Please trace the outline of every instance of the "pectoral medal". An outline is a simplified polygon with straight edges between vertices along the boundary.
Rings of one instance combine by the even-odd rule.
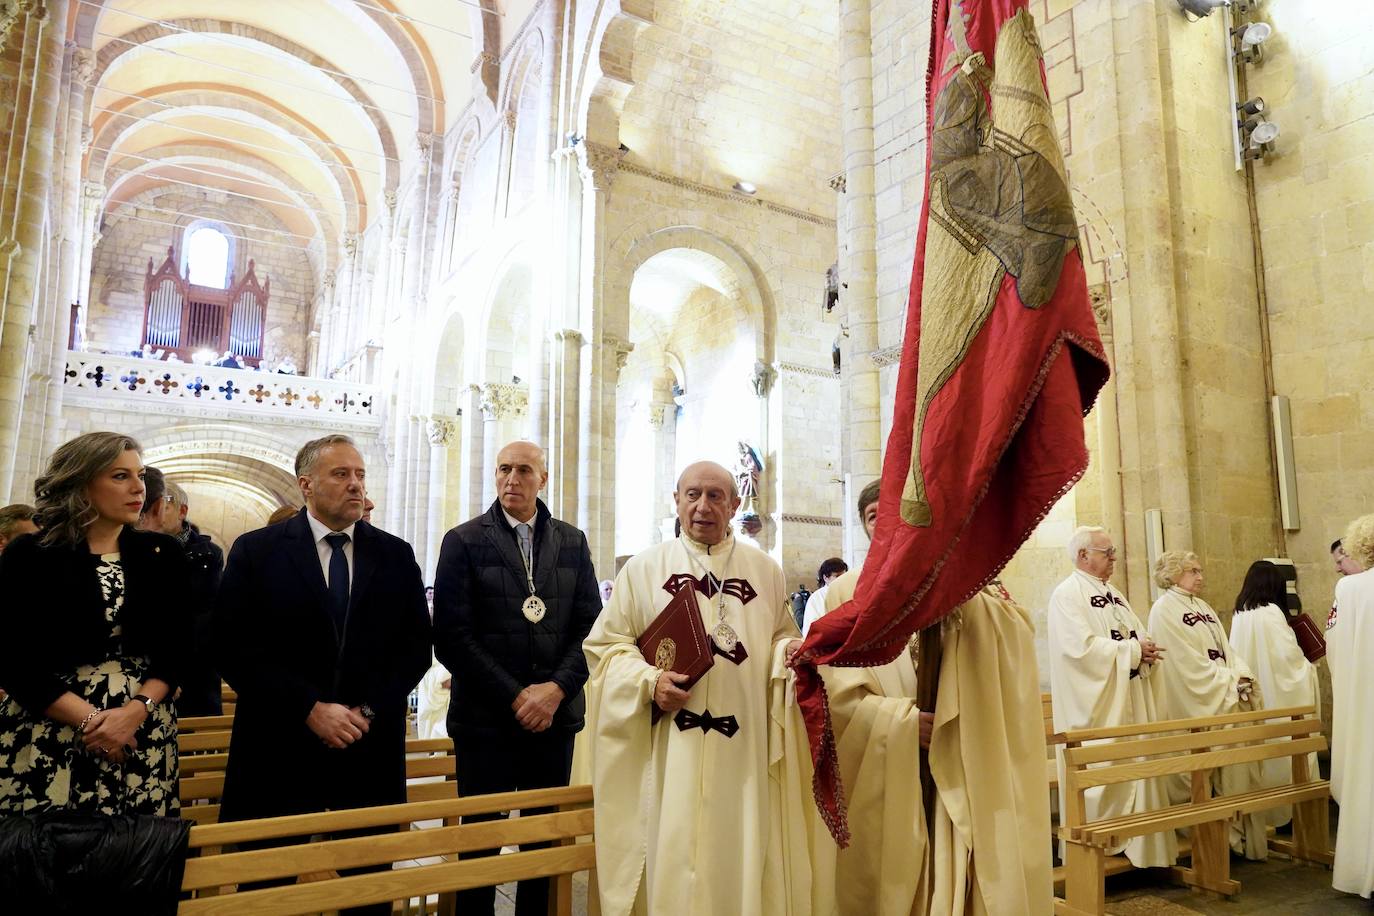
[[[527,620],[532,623],[538,623],[544,618],[547,609],[545,603],[536,595],[531,594],[523,603],[522,608],[522,613]]]
[[[711,635],[713,641],[720,650],[726,654],[733,653],[739,641],[736,631],[726,623],[721,621],[713,629]]]

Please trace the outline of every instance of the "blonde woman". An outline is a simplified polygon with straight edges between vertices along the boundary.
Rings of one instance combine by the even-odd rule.
[[[1368,898],[1374,893],[1374,777],[1369,763],[1374,752],[1374,733],[1369,726],[1374,703],[1374,681],[1367,675],[1374,656],[1374,513],[1352,521],[1341,542],[1348,555],[1364,570],[1341,578],[1336,584],[1335,599],[1327,632],[1328,660],[1333,681],[1331,776],[1334,797],[1340,808],[1332,887]]]
[[[190,594],[184,551],[173,537],[134,529],[144,503],[143,465],[137,442],[121,434],[100,432],[83,435],[58,448],[34,488],[41,535],[19,539],[0,556],[0,681],[10,693],[0,705],[0,814],[34,814],[53,809],[85,813],[174,815],[179,813],[175,715],[170,700],[189,647],[188,614],[175,603]]]
[[[1152,607],[1147,625],[1152,635],[1171,650],[1167,664],[1161,667],[1159,715],[1163,720],[1215,716],[1263,707],[1250,667],[1233,648],[1218,615],[1201,596],[1205,581],[1203,568],[1195,552],[1167,551],[1159,556],[1154,571],[1157,583],[1166,590]],[[1231,845],[1234,851],[1254,860],[1267,857],[1264,815],[1249,815],[1231,826]],[[1233,795],[1262,787],[1259,765],[1252,763],[1221,768],[1214,777],[1217,794]],[[1187,802],[1191,796],[1190,777],[1185,774],[1166,780],[1171,803]]]

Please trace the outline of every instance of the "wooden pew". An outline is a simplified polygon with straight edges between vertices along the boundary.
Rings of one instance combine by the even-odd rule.
[[[1228,896],[1239,892],[1240,884],[1230,878],[1229,823],[1233,818],[1286,805],[1293,805],[1293,840],[1285,851],[1297,860],[1330,865],[1328,814],[1329,783],[1309,771],[1307,754],[1327,748],[1314,707],[1307,706],[1160,722],[1143,725],[1069,731],[1064,734],[1066,815],[1060,834],[1067,844],[1065,898],[1056,900],[1056,915],[1104,914],[1106,850],[1135,837],[1184,828],[1191,828],[1191,868],[1173,868],[1174,877],[1188,886]],[[1192,796],[1188,803],[1089,823],[1084,816],[1084,793],[1092,787],[1191,773]],[[1218,767],[1291,756],[1293,782],[1231,796],[1211,796],[1211,774]]]
[[[192,827],[182,889],[194,896],[179,905],[180,916],[253,913],[257,916],[288,916],[426,896],[538,877],[551,877],[550,914],[572,916],[572,874],[595,869],[591,787],[574,786]],[[532,842],[553,842],[552,848],[450,862],[457,853]],[[458,817],[473,814],[555,807],[551,813],[464,825],[456,824]],[[430,858],[443,860],[430,864],[346,877],[335,876],[334,870]],[[244,892],[230,891],[245,882],[318,876],[318,880]],[[220,851],[239,843],[284,839],[287,845],[251,852]],[[329,835],[367,828],[379,828],[388,832],[362,837],[311,841],[312,835]],[[416,822],[439,821],[439,825],[412,830]]]
[[[406,754],[407,802],[435,801],[456,798],[456,761],[453,742],[447,738],[434,739],[408,739],[405,744]],[[227,752],[183,757],[180,761],[179,797],[182,803],[181,817],[199,825],[217,823],[224,782],[224,769],[228,756]]]

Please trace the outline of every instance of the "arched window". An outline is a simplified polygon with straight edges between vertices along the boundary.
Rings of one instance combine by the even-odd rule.
[[[186,276],[189,283],[222,290],[228,286],[231,248],[229,236],[214,224],[200,223],[189,228],[183,245]]]

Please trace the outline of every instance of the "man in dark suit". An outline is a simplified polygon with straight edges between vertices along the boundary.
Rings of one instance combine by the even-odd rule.
[[[581,691],[589,673],[581,647],[602,606],[586,536],[574,526],[555,519],[537,495],[548,480],[542,451],[533,443],[518,441],[505,446],[497,455],[496,479],[498,498],[488,511],[446,533],[435,575],[434,612],[437,658],[454,676],[447,723],[456,745],[458,790],[462,796],[567,785],[570,775],[574,735],[582,728],[585,704]],[[516,916],[540,916],[547,912],[548,879],[520,881],[516,899]],[[457,910],[465,915],[493,913],[494,887],[460,892]],[[521,849],[535,849],[548,844],[525,844]]]
[[[420,573],[409,544],[362,521],[366,484],[364,461],[350,438],[334,434],[305,444],[296,457],[296,473],[306,507],[291,520],[241,535],[232,548],[217,594],[214,627],[221,671],[238,696],[220,817],[226,821],[404,802],[406,794],[404,746],[408,695],[430,665],[431,632]]]

